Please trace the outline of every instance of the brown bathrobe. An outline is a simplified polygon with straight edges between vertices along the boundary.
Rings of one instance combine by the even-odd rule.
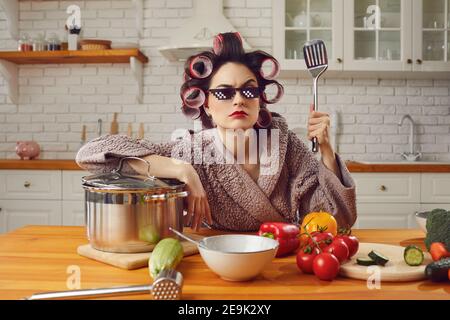
[[[93,173],[109,172],[117,167],[119,158],[127,156],[143,157],[154,154],[170,157],[192,156],[192,164],[199,176],[206,192],[213,219],[213,228],[224,230],[245,231],[257,231],[261,223],[269,221],[281,221],[299,224],[306,213],[321,210],[333,213],[340,227],[351,227],[356,219],[355,184],[342,159],[336,153],[336,160],[342,177],[342,181],[320,161],[317,160],[306,146],[288,127],[283,117],[273,117],[272,128],[279,133],[279,152],[263,153],[261,160],[261,173],[256,183],[239,163],[231,163],[233,158],[221,141],[215,129],[205,130],[192,134],[187,134],[179,140],[158,144],[145,140],[133,139],[123,135],[104,135],[89,142],[79,150],[76,160],[80,167]],[[206,151],[202,157],[215,159],[214,164],[201,162],[200,150]],[[123,172],[134,172],[132,168],[125,164]],[[194,150],[191,154],[185,150]]]

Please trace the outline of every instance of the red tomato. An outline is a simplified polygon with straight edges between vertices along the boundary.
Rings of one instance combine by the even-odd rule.
[[[341,239],[345,242],[348,247],[349,251],[349,258],[350,258],[356,254],[359,248],[359,243],[358,239],[354,236],[350,235],[339,235],[335,238]]]
[[[336,277],[339,272],[340,266],[339,260],[332,254],[325,252],[317,255],[313,262],[313,271],[316,276],[321,280],[331,281]]]
[[[332,233],[324,232],[316,231],[318,232],[313,232],[311,235],[313,240],[319,244],[319,246],[322,250],[330,244],[332,243],[334,237]],[[308,245],[312,247],[316,245],[314,243],[310,238],[307,244]]]
[[[328,252],[334,255],[339,261],[341,263],[345,261],[349,258],[349,249],[343,239],[335,238],[331,244],[324,249],[325,252]]]
[[[314,259],[320,252],[318,248],[317,247],[313,247],[313,248],[308,246],[308,247],[300,249],[298,253],[297,252],[296,260],[298,268],[304,273],[311,274],[313,274],[313,263]]]

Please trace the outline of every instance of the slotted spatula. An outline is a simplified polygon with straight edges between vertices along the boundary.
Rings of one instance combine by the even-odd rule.
[[[327,56],[326,47],[323,41],[318,39],[311,40],[306,42],[303,48],[304,57],[307,67],[313,78],[314,109],[314,111],[318,111],[318,80],[321,75],[327,70],[328,66],[328,60]],[[315,136],[312,141],[312,152],[318,152],[318,142]]]

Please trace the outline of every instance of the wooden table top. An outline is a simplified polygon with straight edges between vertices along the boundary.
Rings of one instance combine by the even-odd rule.
[[[147,268],[130,271],[117,268],[79,256],[76,252],[77,246],[87,243],[84,227],[38,226],[28,226],[0,236],[0,299],[19,299],[40,292],[68,290],[66,284],[71,275],[67,272],[73,266],[79,267],[81,278],[81,289],[134,285],[151,283]],[[209,270],[198,254],[183,259],[178,269],[184,275],[183,299],[189,300],[196,299],[286,299],[417,299],[450,299],[450,286],[446,284],[439,284],[423,281],[400,283],[381,283],[381,289],[368,290],[365,281],[349,279],[340,277],[331,282],[321,281],[313,275],[302,274],[297,268],[294,256],[275,259],[260,276],[254,280],[246,282],[228,282],[221,279]],[[352,232],[363,242],[375,242],[405,246],[415,243],[423,248],[423,233],[419,230],[400,229],[396,230],[362,230]],[[113,299],[151,299],[150,295],[138,295],[117,297]],[[218,231],[206,230],[199,233],[205,235],[218,234]]]
[[[405,172],[414,173],[412,172],[421,173],[419,172],[428,173],[438,173],[445,172],[450,173],[450,163],[423,163],[419,162],[415,163],[365,163],[350,161],[346,161],[346,165],[350,172],[394,172],[398,173]],[[8,159],[0,159],[0,169],[21,170],[82,170],[76,163],[74,160],[66,159],[68,160],[30,160]]]

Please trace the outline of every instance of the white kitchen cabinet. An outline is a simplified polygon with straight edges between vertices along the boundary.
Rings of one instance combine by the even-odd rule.
[[[273,51],[284,70],[306,70],[301,48],[307,40],[316,38],[323,39],[329,52],[329,70],[358,71],[450,71],[450,0],[313,0],[273,0]]]
[[[0,233],[9,231],[23,226],[32,224],[49,225],[84,225],[84,194],[81,185],[81,177],[89,175],[86,171],[39,170],[38,170],[0,170]]]
[[[420,210],[420,203],[362,203],[358,201],[357,206],[358,217],[355,226],[357,228],[369,229],[373,228],[390,229],[418,228],[414,214]]]
[[[277,0],[273,0],[273,51],[275,56],[279,61],[282,69],[287,70],[305,70],[305,65],[302,48],[305,42],[312,39],[320,39],[324,40],[327,50],[330,70],[342,70],[343,36],[343,0],[285,0],[281,1]]]
[[[428,173],[426,174],[422,174],[421,189],[421,203],[443,203],[450,204],[450,173],[438,173],[434,174]]]
[[[375,174],[371,173],[356,173],[352,175],[355,181],[358,196],[358,200],[367,203],[382,203],[396,202],[409,203],[420,202],[420,173],[413,174],[405,173],[379,173]]]
[[[2,170],[0,173],[0,199],[21,199],[26,200],[35,199],[56,200],[61,199],[61,171],[47,170]]]
[[[421,211],[429,211],[436,208],[442,208],[450,211],[450,173],[352,173],[356,185],[357,209],[358,217],[354,227],[361,228],[418,228],[414,214]]]
[[[85,206],[84,201],[77,200],[75,201],[62,201],[62,225],[67,226],[85,226]]]
[[[30,200],[8,200],[0,199],[0,232],[3,233],[28,225],[62,225],[61,201]]]

